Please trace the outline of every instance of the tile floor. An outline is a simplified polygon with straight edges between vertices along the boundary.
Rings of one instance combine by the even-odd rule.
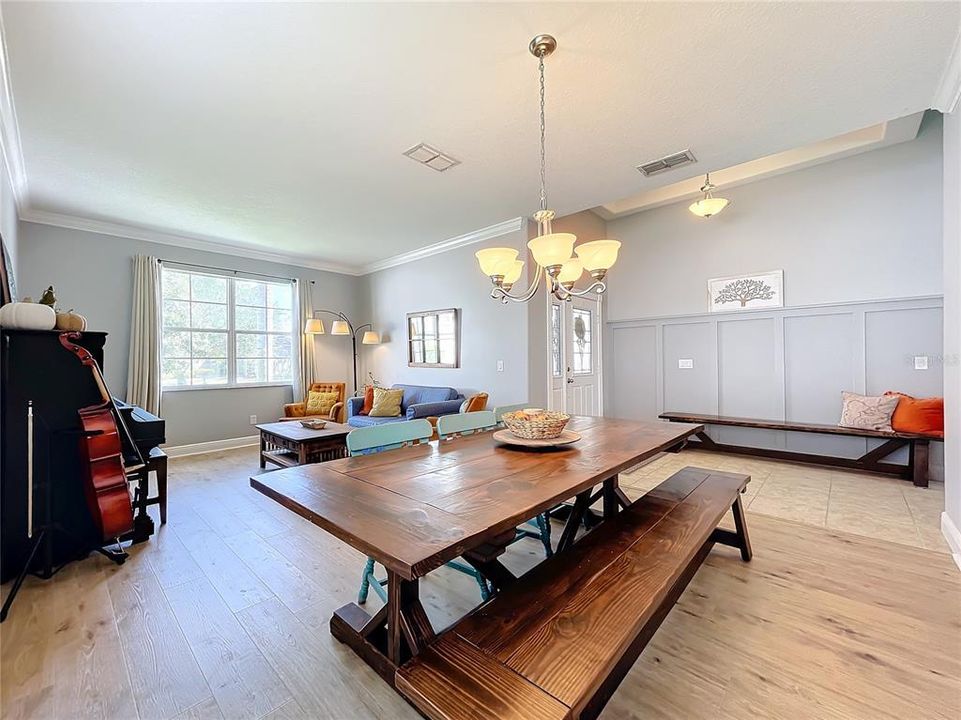
[[[638,494],[652,487],[680,468],[691,465],[750,474],[752,479],[744,499],[749,511],[784,519],[946,553],[950,551],[940,531],[940,516],[944,506],[944,483],[934,482],[927,488],[917,488],[909,482],[887,476],[695,450],[675,454],[665,454],[621,476],[622,485]]]

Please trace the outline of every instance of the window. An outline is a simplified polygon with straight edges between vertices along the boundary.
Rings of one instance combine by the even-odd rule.
[[[417,313],[412,313],[407,315],[408,331],[408,365],[412,367],[429,367],[452,368],[459,367],[459,312],[455,308]]]
[[[184,270],[165,266],[162,272],[162,302],[161,363],[163,389],[204,386],[234,387],[261,384],[289,384],[293,376],[293,287],[291,282],[263,280]]]
[[[560,305],[556,303],[552,303],[551,308],[551,335],[550,339],[551,369],[553,377],[560,377],[562,373],[561,344],[561,309]]]
[[[573,360],[573,375],[584,375],[593,373],[592,358],[592,311],[575,308],[572,310],[573,324],[573,346],[572,350]]]

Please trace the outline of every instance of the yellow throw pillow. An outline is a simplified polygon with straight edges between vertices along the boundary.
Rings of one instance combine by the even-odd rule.
[[[329,415],[332,407],[337,401],[338,393],[334,392],[321,392],[309,391],[306,406],[306,415]]]
[[[388,389],[376,387],[374,389],[373,405],[369,415],[371,417],[399,417],[401,414],[401,402],[403,398],[403,389]]]

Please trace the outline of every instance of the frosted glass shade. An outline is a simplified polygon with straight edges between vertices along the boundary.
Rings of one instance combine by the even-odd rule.
[[[340,320],[332,321],[331,332],[332,335],[351,335],[349,325],[346,321]]]
[[[524,265],[524,261],[518,260],[513,260],[509,268],[504,274],[504,283],[514,285],[520,277],[523,271]],[[503,269],[503,264],[500,268]]]
[[[698,216],[706,218],[710,217],[719,213],[728,205],[729,201],[724,198],[707,197],[692,203],[689,207],[690,212]]]
[[[583,272],[583,266],[582,261],[578,258],[569,258],[563,265],[557,278],[558,282],[565,283],[574,283],[580,278]]]
[[[571,256],[576,236],[570,233],[554,233],[533,238],[527,244],[537,264],[543,267],[563,265]]]
[[[325,334],[325,330],[322,319],[311,318],[306,321],[304,329],[304,334],[317,335]]]
[[[488,248],[480,250],[475,253],[483,273],[488,276],[505,274],[501,271],[501,266],[513,261],[517,258],[518,250],[511,248],[500,247],[496,248]]]
[[[378,333],[371,331],[366,331],[363,336],[362,340],[362,344],[371,345],[380,344],[380,337]]]
[[[615,240],[605,239],[584,243],[575,249],[576,254],[581,260],[585,269],[591,272],[599,270],[608,270],[616,261],[621,242]]]

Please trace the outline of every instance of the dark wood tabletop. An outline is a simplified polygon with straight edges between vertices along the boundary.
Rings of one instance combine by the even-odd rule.
[[[679,444],[704,427],[676,423],[632,421],[591,417],[573,417],[567,428],[581,434],[580,442],[552,450],[529,450],[501,445],[490,432],[376,454],[286,469],[250,478],[251,486],[372,557],[405,580],[412,580],[517,525],[655,455]]]

